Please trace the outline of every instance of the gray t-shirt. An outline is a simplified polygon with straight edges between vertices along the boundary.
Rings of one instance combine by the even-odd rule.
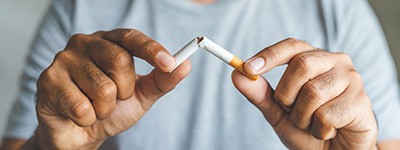
[[[399,89],[393,62],[379,24],[367,2],[362,0],[222,0],[210,5],[199,5],[187,0],[55,0],[43,21],[32,47],[22,79],[20,91],[10,117],[5,137],[22,138],[27,139],[32,135],[37,125],[34,100],[36,88],[35,83],[41,71],[51,64],[54,55],[65,46],[68,39],[73,33],[92,33],[99,30],[110,30],[116,28],[136,28],[163,44],[168,50],[174,53],[196,36],[205,35],[243,59],[247,59],[268,45],[292,36],[306,41],[312,45],[334,52],[344,52],[350,55],[357,70],[363,77],[366,91],[371,98],[379,125],[379,140],[400,138],[400,108]],[[284,146],[260,112],[241,95],[233,86],[230,76],[232,68],[205,52],[199,51],[190,58],[193,68],[189,76],[170,93],[161,98],[134,127],[106,141],[102,148],[151,150],[158,149],[190,149],[194,150],[239,149],[284,149]],[[282,66],[264,74],[274,88],[277,84],[286,67]],[[136,70],[143,75],[153,68],[143,61],[136,59]]]

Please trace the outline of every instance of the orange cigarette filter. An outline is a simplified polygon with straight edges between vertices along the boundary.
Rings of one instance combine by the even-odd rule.
[[[232,60],[229,63],[230,67],[231,66],[241,73],[247,77],[252,80],[256,80],[258,79],[258,75],[251,75],[245,72],[244,67],[244,62],[240,59],[238,57],[234,56]]]
[[[244,75],[253,80],[257,80],[259,76],[255,75],[251,75],[245,72],[244,67],[244,62],[236,56],[231,53],[217,44],[205,37],[199,37],[199,47],[203,48],[212,54],[228,64],[233,67]]]

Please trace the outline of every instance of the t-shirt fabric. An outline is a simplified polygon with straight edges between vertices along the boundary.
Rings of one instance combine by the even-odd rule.
[[[215,3],[204,5],[196,4],[188,0],[55,0],[50,7],[33,43],[22,78],[19,94],[11,113],[4,137],[29,139],[37,126],[35,106],[36,81],[41,72],[51,63],[55,54],[64,48],[70,36],[76,33],[89,34],[99,30],[111,30],[117,28],[136,28],[159,42],[173,54],[196,36],[206,36],[239,57],[246,60],[267,46],[289,37],[293,37],[306,41],[312,45],[333,52],[345,52],[352,58],[355,68],[363,77],[365,90],[371,99],[379,126],[379,140],[388,140],[400,137],[400,104],[398,83],[394,65],[380,26],[366,0],[299,0],[295,1],[283,0],[219,0]],[[190,150],[247,149],[286,149],[260,111],[245,99],[234,87],[231,81],[232,68],[205,51],[200,50],[190,58],[193,70],[175,89],[160,99],[145,115],[138,123],[125,132],[110,138],[102,145],[101,149],[135,149],[146,150],[165,149]],[[263,75],[275,88],[286,68],[285,64]],[[139,74],[148,73],[154,68],[135,57],[136,69]]]

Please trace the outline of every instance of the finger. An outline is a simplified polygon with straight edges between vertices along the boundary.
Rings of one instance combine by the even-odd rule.
[[[115,83],[117,87],[117,98],[121,100],[125,100],[133,96],[135,84],[135,71],[133,57],[125,50],[119,46],[107,40],[100,39],[90,43],[87,47],[89,56],[100,69],[112,79]]]
[[[128,50],[131,54],[135,56],[145,60],[156,68],[161,70],[163,72],[168,72],[172,70],[175,66],[175,60],[171,54],[160,44],[154,40],[150,38],[141,32],[137,30],[131,29],[117,29],[104,34],[104,38],[113,42]]]
[[[301,142],[309,140],[310,141],[315,139],[308,133],[295,127],[289,120],[287,115],[284,111],[279,104],[274,101],[273,90],[265,79],[266,78],[261,78],[255,81],[248,78],[235,70],[232,74],[232,80],[236,88],[252,103],[261,111],[266,119],[271,125],[284,144],[290,149],[308,149],[314,146],[313,144]]]
[[[65,82],[67,83],[63,83],[63,87],[61,88],[60,89],[58,98],[58,102],[54,104],[56,104],[56,109],[61,111],[61,113],[65,116],[69,118],[77,125],[83,127],[89,126],[93,124],[96,120],[96,114],[92,104],[89,99],[85,96],[73,82]]]
[[[279,104],[274,101],[273,95],[274,91],[273,90],[267,81],[263,78],[254,81],[248,78],[237,71],[233,71],[232,74],[232,81],[235,87],[252,103],[258,108],[262,111],[266,118],[272,126],[274,126],[280,122],[284,116],[284,112]]]
[[[276,89],[275,95],[275,99],[279,103],[285,107],[290,108],[293,103],[298,95],[300,90],[306,82],[330,70],[334,67],[337,62],[347,58],[343,54],[329,53],[325,51],[321,50],[314,50],[316,51],[311,51],[300,54],[295,56],[290,62],[287,68],[279,82]]]
[[[311,125],[311,131],[314,137],[316,138],[325,140],[334,138],[338,129],[340,130],[341,134],[349,136],[354,137],[354,140],[372,140],[364,137],[374,138],[366,135],[376,135],[369,133],[375,131],[376,123],[372,111],[372,107],[368,97],[363,93],[365,92],[359,90],[360,83],[361,77],[352,78],[352,82],[342,95],[323,105],[314,112],[313,119]],[[358,135],[361,138],[357,138]]]
[[[334,69],[321,75],[316,78],[309,81],[302,87],[300,93],[297,98],[293,109],[290,114],[290,119],[298,128],[303,129],[308,129],[311,122],[312,116],[316,109],[320,107],[324,104],[338,96],[345,91],[350,82],[351,78],[347,71],[343,71],[340,69]]]
[[[183,63],[171,73],[168,73],[162,72],[156,69],[154,70],[149,74],[145,76],[138,78],[137,82],[136,83],[136,95],[141,102],[141,103],[145,110],[149,109],[158,99],[170,91],[175,88],[175,86],[185,78],[189,73],[191,69],[191,63],[187,60]]]
[[[286,64],[295,56],[301,53],[308,51],[314,50],[316,49],[305,42],[292,38],[288,38],[264,49],[247,61],[244,65],[245,71],[250,74],[254,75],[258,75],[266,72],[277,66],[281,65]]]
[[[47,110],[42,108],[50,108],[54,112],[72,120],[76,125],[83,127],[92,125],[96,120],[96,115],[93,107],[90,101],[71,80],[67,73],[60,73],[50,68],[44,71],[40,76],[38,84],[38,112]],[[39,94],[44,92],[48,94],[48,98],[43,98],[41,94]]]
[[[114,82],[99,69],[93,62],[89,61],[90,59],[85,56],[74,54],[74,52],[68,51],[66,52],[62,52],[57,55],[59,61],[65,58],[70,59],[70,67],[67,67],[69,74],[74,82],[89,99],[91,100],[96,112],[97,118],[101,119],[105,118],[111,114],[115,107],[116,99],[117,88]]]

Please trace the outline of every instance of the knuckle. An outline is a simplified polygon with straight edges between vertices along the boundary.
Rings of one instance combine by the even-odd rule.
[[[70,46],[81,45],[87,40],[88,36],[89,35],[81,34],[75,34],[71,36],[68,42],[67,46]]]
[[[299,55],[295,56],[290,64],[294,65],[295,68],[297,72],[302,74],[306,74],[311,71],[311,67],[313,64],[313,62],[311,58],[301,54],[302,55]]]
[[[341,60],[341,62],[345,63],[346,64],[352,64],[352,58],[347,54],[342,52],[338,52],[337,54]]]
[[[314,120],[319,122],[323,125],[326,126],[330,126],[327,124],[329,121],[330,119],[331,121],[329,113],[326,111],[322,109],[317,109],[314,113]]]
[[[73,52],[67,51],[61,51],[59,52],[55,55],[53,62],[54,61],[55,63],[59,63],[63,64],[69,61],[74,59],[74,57],[72,53]]]
[[[106,81],[99,85],[96,91],[97,91],[98,95],[98,99],[99,97],[100,99],[113,97],[115,94],[116,96],[117,88],[114,82],[110,80],[109,80],[107,81]]]
[[[115,101],[114,101],[110,103],[111,102],[105,102],[107,103],[101,102],[101,104],[98,100],[98,102],[95,102],[94,105],[95,110],[97,118],[102,120],[103,119],[107,118],[113,111],[115,108]]]
[[[54,84],[57,80],[58,82],[57,76],[56,78],[55,72],[53,68],[49,67],[50,68],[45,69],[40,75],[37,82],[37,86],[40,87],[46,87],[50,85],[48,84]]]
[[[310,81],[306,83],[303,88],[304,90],[305,95],[307,99],[312,100],[319,100],[323,98],[323,94],[321,93],[324,93],[320,90],[322,90],[319,85],[319,83]]]
[[[357,72],[354,70],[353,69],[350,73],[353,79],[352,80],[358,83],[362,82],[362,80],[363,80],[361,75]]]
[[[359,89],[363,89],[364,85],[363,84],[363,79],[361,75],[357,72],[355,70],[351,70],[353,71],[350,71],[351,84],[355,85],[354,86],[359,88]],[[362,91],[364,90],[360,90]]]
[[[106,31],[102,30],[100,30],[95,32],[91,35],[102,35],[106,33]]]
[[[91,104],[87,98],[78,94],[76,94],[62,90],[59,89],[55,98],[56,101],[53,102],[53,106],[55,106],[56,111],[64,115],[75,122],[77,125],[82,126],[88,126],[92,124],[95,120],[96,119],[92,117],[93,111],[91,105]]]
[[[91,110],[91,106],[90,106],[91,104],[87,102],[82,99],[78,99],[78,102],[74,105],[72,107],[71,112],[73,116],[77,119],[85,119],[88,115]]]
[[[116,54],[112,60],[113,60],[114,66],[115,67],[125,70],[127,70],[124,68],[130,68],[132,66],[133,62],[133,57],[127,52],[121,52],[117,54]]]
[[[70,41],[80,40],[86,37],[87,35],[79,33],[75,34],[70,37]]]
[[[274,98],[281,104],[285,106],[289,106],[291,105],[291,101],[288,96],[284,94],[281,92],[275,92],[274,94]]]
[[[295,38],[290,38],[286,39],[286,41],[292,48],[297,49],[303,49],[307,47],[309,47],[307,43],[303,41],[299,40]]]
[[[131,85],[131,87],[128,87],[126,91],[122,92],[118,92],[118,99],[122,101],[127,100],[133,96],[134,94],[134,89]]]
[[[145,42],[142,47],[142,50],[146,53],[152,54],[154,57],[158,51],[156,51],[162,49],[161,43],[160,45],[158,42],[157,42],[153,40],[148,40],[150,41]]]

